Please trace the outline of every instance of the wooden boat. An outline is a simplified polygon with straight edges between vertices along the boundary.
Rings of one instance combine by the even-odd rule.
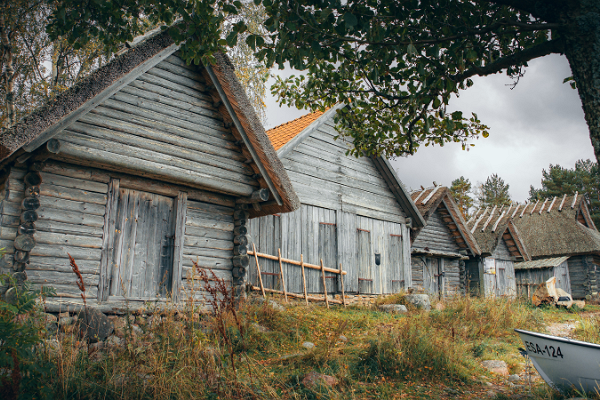
[[[575,389],[589,394],[593,393],[600,394],[600,345],[587,342],[517,329],[514,329],[520,336],[525,346],[527,354],[542,378],[551,386],[559,390]]]

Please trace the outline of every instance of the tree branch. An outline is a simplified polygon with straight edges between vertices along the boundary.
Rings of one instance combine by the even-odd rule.
[[[459,82],[476,75],[483,76],[494,74],[511,66],[520,64],[528,61],[537,58],[553,53],[564,53],[564,46],[562,41],[556,40],[551,40],[530,48],[525,49],[519,52],[498,59],[494,62],[483,67],[473,67],[462,73],[450,77],[455,81]]]

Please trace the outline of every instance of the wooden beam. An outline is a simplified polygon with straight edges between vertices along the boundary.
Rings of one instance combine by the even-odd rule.
[[[182,278],[183,262],[183,254],[185,233],[187,209],[187,192],[179,192],[176,202],[176,213],[174,233],[175,238],[174,243],[173,273],[172,292],[173,301],[176,302],[179,300],[179,292]]]
[[[119,193],[119,187],[120,183],[119,179],[112,178],[109,183],[108,190],[108,200],[106,205],[106,209],[104,217],[103,236],[100,270],[100,279],[98,287],[98,301],[103,301],[107,300],[109,294],[110,274],[112,268],[112,264],[114,245],[115,223],[117,212]]]
[[[251,155],[262,176],[270,190],[275,200],[279,206],[283,206],[283,202],[271,179],[271,178],[257,153],[249,139],[230,102],[211,66],[207,63],[205,66],[206,70],[209,75],[212,82],[219,94],[229,114],[233,121],[235,127],[242,138],[247,149]]]

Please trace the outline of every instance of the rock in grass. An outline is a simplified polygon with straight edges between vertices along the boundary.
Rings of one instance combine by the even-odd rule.
[[[425,294],[409,294],[404,297],[405,301],[419,309],[423,309],[427,311],[431,310],[431,305],[429,295]]]
[[[508,376],[508,381],[511,382],[517,382],[521,380],[521,377],[519,375],[515,374]]]
[[[78,315],[78,326],[81,337],[86,337],[92,343],[94,343],[107,338],[114,332],[114,327],[111,321],[100,311],[92,307],[83,308]]]
[[[378,308],[382,311],[389,313],[393,313],[402,314],[409,312],[408,311],[405,305],[397,304],[386,304],[384,305],[380,305]]]
[[[487,360],[482,362],[482,366],[487,369],[491,372],[498,375],[507,376],[509,375],[508,367],[506,363],[506,362],[499,360]]]
[[[314,348],[315,346],[315,344],[311,342],[305,341],[307,342],[303,342],[302,345],[304,348],[309,349],[309,350]]]
[[[305,387],[314,387],[320,385],[331,387],[337,385],[338,381],[335,377],[319,373],[312,371],[303,378],[302,383]]]

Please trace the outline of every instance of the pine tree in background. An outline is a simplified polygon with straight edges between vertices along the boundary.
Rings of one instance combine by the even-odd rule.
[[[504,205],[508,206],[511,202],[509,191],[509,185],[505,183],[503,179],[496,174],[493,174],[487,178],[486,182],[479,186],[477,192],[477,200],[479,204],[479,207],[492,207],[496,206],[500,207]]]
[[[593,220],[597,227],[600,223],[600,169],[597,163],[589,160],[578,160],[573,169],[564,168],[559,165],[550,165],[548,170],[544,169],[542,172],[541,188],[537,189],[530,185],[529,197],[529,201],[542,200],[546,198],[551,198],[555,196],[571,195],[577,192],[585,197]]]
[[[473,205],[474,201],[471,195],[473,194],[472,189],[472,185],[470,181],[462,176],[460,178],[453,180],[450,188],[450,192],[452,193],[453,197],[462,213],[464,218],[467,219],[469,215],[469,210]]]

